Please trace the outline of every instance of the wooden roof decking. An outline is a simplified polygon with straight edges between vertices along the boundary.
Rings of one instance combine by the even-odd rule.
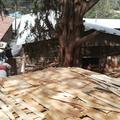
[[[104,75],[85,70],[78,68],[50,68],[42,71],[39,71],[22,75],[14,76],[7,79],[1,87],[0,96],[0,120],[120,120],[120,79],[113,79]]]

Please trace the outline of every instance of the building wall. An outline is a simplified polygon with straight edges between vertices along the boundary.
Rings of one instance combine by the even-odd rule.
[[[42,69],[46,67],[52,63],[57,60],[58,55],[59,51],[58,45],[58,41],[54,40],[45,40],[43,41],[42,41],[31,43],[26,44],[23,46],[24,50],[25,55],[26,69],[32,69],[32,70]],[[21,59],[21,64],[22,62],[22,61],[24,58],[23,56],[23,59]],[[33,65],[33,69],[32,68]],[[26,70],[28,71],[30,70]]]
[[[103,72],[106,65],[107,60],[107,56],[115,56],[120,55],[120,43],[119,41],[120,37],[115,36],[111,35],[102,34],[99,36],[94,40],[85,43],[81,45],[81,50],[80,50],[82,58],[81,63],[83,65],[78,65],[81,66],[84,68],[86,68],[91,69],[91,68],[95,71]],[[50,40],[46,41],[41,41],[36,43],[32,43],[24,45],[25,54],[26,54],[29,59],[31,63],[45,63],[44,66],[46,63],[53,62],[54,58],[58,57],[59,51],[58,45],[59,47],[58,41]]]
[[[5,34],[4,36],[1,40],[1,41],[8,42],[12,39],[13,32],[12,31],[12,25],[11,25],[8,30]]]

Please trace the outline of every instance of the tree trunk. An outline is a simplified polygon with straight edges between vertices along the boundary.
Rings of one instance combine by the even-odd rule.
[[[62,8],[63,11],[61,20],[59,26],[60,30],[59,31],[60,50],[60,54],[61,60],[60,58],[62,65],[63,65],[67,67],[69,66],[71,67],[77,65],[79,60],[79,53],[76,48],[80,48],[78,47],[84,42],[93,38],[98,34],[97,32],[93,32],[89,34],[84,36],[84,31],[85,31],[83,23],[83,18],[84,14],[96,4],[99,0],[66,0],[61,0]],[[73,59],[75,58],[76,60]]]
[[[65,54],[64,58],[65,56],[64,63],[65,68],[66,67],[70,66],[70,68],[73,64],[73,51],[72,47],[67,46],[69,47],[67,47],[66,45],[65,50]]]

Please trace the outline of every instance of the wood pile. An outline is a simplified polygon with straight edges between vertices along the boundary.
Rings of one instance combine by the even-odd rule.
[[[1,87],[0,92],[0,120],[120,120],[120,79],[114,79],[104,75],[89,71],[79,68],[50,68],[40,71],[32,72],[25,74],[11,77],[7,79]]]
[[[110,72],[111,71],[104,73],[107,75],[114,78],[120,78],[120,68],[116,69],[114,69],[114,70]]]

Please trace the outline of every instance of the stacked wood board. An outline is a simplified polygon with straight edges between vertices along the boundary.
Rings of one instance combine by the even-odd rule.
[[[50,68],[44,70],[11,77],[6,80],[0,89],[0,120],[120,120],[120,80],[111,78],[104,75],[89,71],[79,68]]]
[[[114,71],[105,73],[106,75],[112,77],[116,78],[120,78],[120,70],[118,70]]]

